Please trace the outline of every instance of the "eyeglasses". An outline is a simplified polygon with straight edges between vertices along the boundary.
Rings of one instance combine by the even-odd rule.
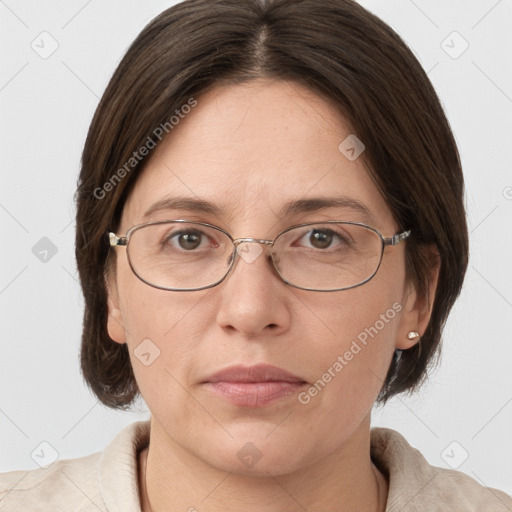
[[[338,291],[359,286],[370,280],[378,272],[386,245],[396,246],[410,235],[411,231],[405,231],[386,239],[377,229],[361,223],[344,221],[330,221],[301,224],[290,227],[271,240],[248,238],[233,239],[229,233],[219,227],[206,223],[183,220],[169,220],[152,222],[135,226],[129,229],[123,238],[112,232],[108,233],[111,246],[126,246],[129,265],[136,276],[146,284],[159,289],[175,291],[190,291],[211,288],[221,283],[234,268],[239,256],[248,263],[252,263],[263,251],[261,245],[270,246],[270,258],[277,273],[286,284],[297,288],[312,291]],[[256,246],[250,243],[262,244]]]

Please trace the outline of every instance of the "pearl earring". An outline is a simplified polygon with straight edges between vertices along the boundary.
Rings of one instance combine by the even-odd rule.
[[[421,336],[420,335],[418,332],[414,331],[410,331],[407,335],[407,337],[409,340],[413,340]]]

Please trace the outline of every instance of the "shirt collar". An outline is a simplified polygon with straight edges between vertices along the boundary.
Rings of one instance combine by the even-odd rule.
[[[149,444],[150,420],[133,422],[123,429],[102,452],[99,462],[99,486],[102,497],[109,512],[141,512],[138,479],[138,453]]]
[[[418,450],[409,445],[403,436],[394,430],[386,428],[375,427],[370,430],[370,452],[373,462],[386,477],[389,483],[386,512],[404,510],[428,487],[438,474],[427,462]],[[141,512],[138,479],[138,453],[148,445],[150,433],[150,420],[133,422],[123,429],[102,452],[99,462],[99,488],[106,506],[110,512]]]

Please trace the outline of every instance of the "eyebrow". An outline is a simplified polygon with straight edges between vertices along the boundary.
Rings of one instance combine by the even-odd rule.
[[[335,197],[316,197],[289,201],[285,203],[279,212],[279,217],[289,217],[297,214],[304,213],[314,212],[331,208],[347,208],[363,215],[370,220],[374,222],[374,217],[370,209],[363,203],[355,199],[343,196]],[[220,217],[223,213],[222,209],[213,203],[202,199],[183,196],[165,198],[154,203],[149,208],[143,215],[143,219],[147,220],[156,213],[168,210],[181,210],[193,213],[201,213],[208,214]]]

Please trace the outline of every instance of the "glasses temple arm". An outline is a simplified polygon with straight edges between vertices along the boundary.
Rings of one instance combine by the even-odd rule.
[[[383,240],[385,245],[389,245],[394,246],[398,245],[400,242],[406,239],[410,236],[412,230],[408,230],[401,233],[397,234],[390,238],[384,238]]]
[[[118,237],[115,233],[111,232],[108,233],[110,246],[125,246],[127,245],[127,241],[126,237]]]

